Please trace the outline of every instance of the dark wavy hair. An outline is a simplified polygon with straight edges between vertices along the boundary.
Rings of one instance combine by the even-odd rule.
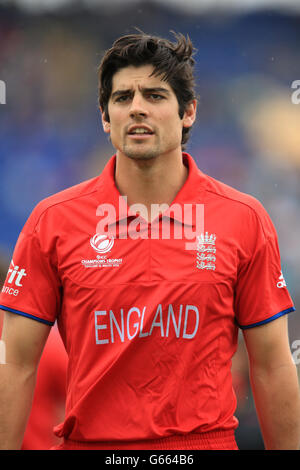
[[[129,66],[141,66],[149,64],[153,66],[153,76],[159,76],[170,85],[176,95],[179,106],[179,115],[181,119],[187,106],[192,100],[196,99],[194,88],[195,84],[193,69],[195,63],[193,56],[195,50],[189,37],[185,37],[181,34],[177,34],[173,32],[176,42],[139,32],[139,33],[122,36],[114,42],[111,48],[107,50],[103,57],[98,69],[99,88],[98,93],[99,106],[104,113],[105,119],[109,122],[108,103],[112,90],[112,79],[115,73],[122,68]],[[183,128],[182,135],[182,145],[186,143],[189,137],[190,128]]]

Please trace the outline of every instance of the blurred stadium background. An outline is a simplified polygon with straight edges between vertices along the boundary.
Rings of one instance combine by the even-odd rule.
[[[204,172],[258,198],[272,217],[278,232],[283,272],[297,309],[300,299],[298,284],[300,277],[300,219],[299,215],[300,193],[300,105],[292,100],[292,82],[300,79],[300,1],[234,0],[184,0],[130,0],[0,0],[0,78],[6,85],[6,104],[0,105],[0,256],[3,281],[19,232],[36,203],[47,196],[99,173],[114,151],[102,130],[97,107],[97,67],[103,51],[120,35],[132,32],[137,27],[147,32],[172,38],[170,30],[189,34],[197,50],[196,76],[200,101],[197,120],[187,149]],[[237,441],[241,449],[263,449],[247,375],[247,360],[242,342],[233,363],[234,383],[238,398],[237,416],[240,420]],[[289,316],[290,342],[292,351],[294,342],[300,339],[300,321],[297,311]]]

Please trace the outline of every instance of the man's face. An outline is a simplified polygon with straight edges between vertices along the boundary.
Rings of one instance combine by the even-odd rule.
[[[130,66],[121,69],[113,76],[112,85],[112,91],[108,105],[109,122],[105,121],[103,112],[102,116],[104,131],[110,133],[111,142],[117,151],[133,159],[151,159],[170,152],[181,150],[182,126],[190,127],[194,121],[195,115],[195,102],[189,106],[181,120],[179,116],[179,106],[175,93],[167,82],[158,77],[150,76],[153,70],[151,64],[138,67]]]

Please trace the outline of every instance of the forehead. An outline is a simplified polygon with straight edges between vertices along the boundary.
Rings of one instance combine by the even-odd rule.
[[[173,91],[167,82],[162,80],[159,76],[151,76],[153,69],[152,65],[137,66],[139,67],[131,66],[125,67],[117,71],[114,75],[112,81],[112,92],[119,90],[125,89],[125,90],[134,88],[143,87],[147,87],[151,88],[158,87],[163,87],[169,91]]]

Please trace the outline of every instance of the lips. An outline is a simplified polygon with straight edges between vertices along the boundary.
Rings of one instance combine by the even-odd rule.
[[[128,134],[131,135],[151,135],[153,134],[153,130],[149,127],[144,125],[139,125],[135,124],[137,125],[132,125],[128,130]]]

